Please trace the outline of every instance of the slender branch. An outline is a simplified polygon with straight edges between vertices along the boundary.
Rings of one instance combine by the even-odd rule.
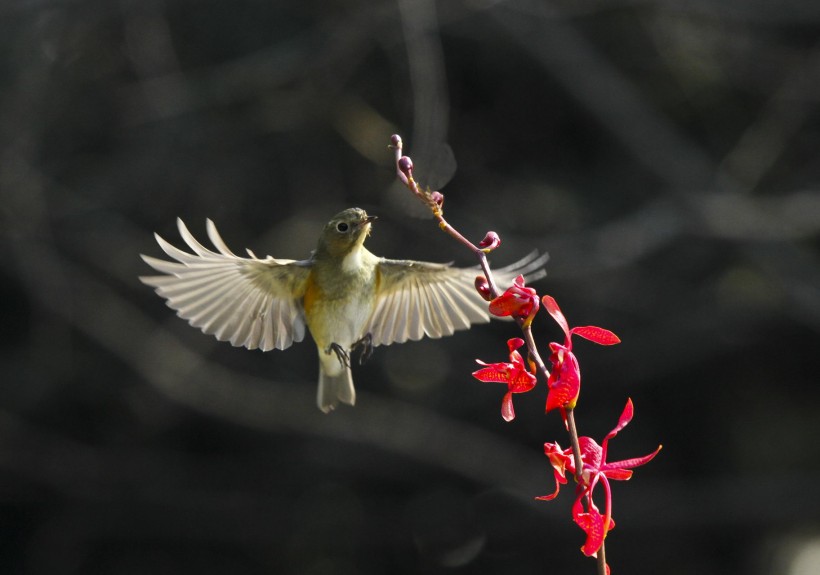
[[[424,190],[412,176],[413,165],[409,157],[403,156],[402,140],[398,135],[394,135],[391,140],[391,146],[394,150],[397,177],[402,181],[409,190],[430,208],[439,225],[440,229],[455,239],[474,253],[479,260],[479,264],[488,282],[491,294],[494,298],[499,296],[500,292],[492,274],[485,252],[466,238],[444,219],[443,212],[443,196],[439,191]]]

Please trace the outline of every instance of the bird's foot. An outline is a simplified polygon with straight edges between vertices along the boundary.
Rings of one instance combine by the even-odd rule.
[[[359,359],[359,364],[362,365],[371,357],[374,347],[372,344],[372,334],[368,333],[352,345],[352,351],[361,348]]]
[[[332,343],[326,351],[327,355],[332,352],[336,354],[337,358],[342,366],[346,368],[350,368],[350,359],[349,355],[347,351],[344,347],[336,343]]]

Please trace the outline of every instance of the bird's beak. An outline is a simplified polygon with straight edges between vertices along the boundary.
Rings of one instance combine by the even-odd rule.
[[[372,215],[366,217],[359,223],[358,228],[366,228],[366,235],[365,237],[369,236],[372,230],[372,226],[367,224],[372,224],[372,222],[378,219],[377,216]]]

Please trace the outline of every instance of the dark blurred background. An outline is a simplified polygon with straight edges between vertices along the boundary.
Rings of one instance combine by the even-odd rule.
[[[213,218],[229,246],[285,258],[306,258],[328,216],[345,207],[360,206],[380,217],[368,246],[382,256],[473,264],[470,254],[439,231],[394,181],[389,136],[401,132],[421,182],[444,185],[448,220],[476,241],[493,228],[504,241],[491,260],[503,266],[535,248],[550,252],[549,276],[536,287],[557,298],[572,325],[596,324],[618,332],[624,343],[611,349],[575,342],[585,379],[577,415],[581,433],[600,439],[614,426],[628,396],[636,403],[636,418],[609,446],[612,460],[644,455],[664,443],[660,457],[613,487],[617,528],[606,541],[613,574],[820,574],[820,420],[817,385],[820,362],[820,3],[807,0],[760,1],[434,0],[260,2],[255,0],[4,0],[0,6],[0,203],[2,333],[0,399],[0,572],[15,574],[144,574],[595,573],[595,562],[580,555],[583,533],[571,522],[572,486],[553,503],[533,501],[555,485],[541,445],[568,441],[558,415],[543,416],[544,388],[515,397],[518,419],[507,425],[499,415],[502,387],[473,380],[474,358],[502,362],[515,326],[498,322],[441,340],[378,348],[370,363],[354,369],[360,404],[325,416],[315,408],[316,350],[309,340],[284,352],[251,352],[214,341],[180,320],[137,276],[150,272],[138,254],[161,255],[153,231],[180,245],[174,222],[179,215],[203,239],[205,217]],[[542,346],[563,336],[545,313],[534,324]]]

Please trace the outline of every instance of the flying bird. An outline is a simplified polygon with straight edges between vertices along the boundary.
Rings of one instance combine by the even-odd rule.
[[[458,268],[445,264],[377,257],[363,246],[376,218],[356,207],[339,212],[325,225],[315,250],[305,260],[259,258],[248,249],[248,257],[239,257],[227,247],[210,218],[206,222],[207,235],[217,251],[206,248],[196,240],[181,219],[177,219],[179,234],[193,253],[180,250],[155,233],[159,246],[174,262],[143,255],[142,259],[161,275],[141,276],[140,280],[154,289],[178,315],[200,330],[232,345],[261,350],[284,349],[303,340],[307,329],[318,347],[319,363],[318,408],[327,413],[341,403],[355,405],[355,393],[350,366],[350,353],[361,347],[360,359],[368,357],[373,347],[429,337],[436,339],[490,320],[487,302],[477,292],[473,284],[480,268]],[[494,272],[499,286],[509,286],[518,274],[528,274],[529,282],[543,277],[547,255],[533,252],[521,260]]]

